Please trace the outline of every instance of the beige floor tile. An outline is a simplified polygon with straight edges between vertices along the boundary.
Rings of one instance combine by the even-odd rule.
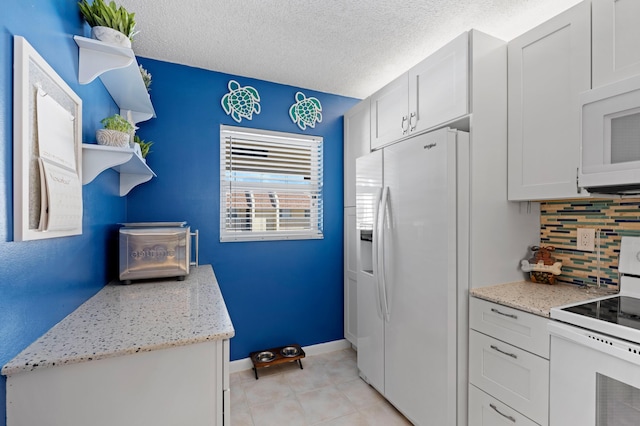
[[[375,404],[379,404],[386,403],[385,399],[372,387],[367,384],[360,378],[336,385],[337,389],[341,391],[353,404],[357,408],[369,407]]]
[[[295,392],[303,392],[320,388],[332,385],[332,381],[326,372],[323,365],[312,364],[301,370],[299,369],[290,371],[285,373],[285,378],[291,388]]]
[[[329,420],[325,422],[317,424],[320,426],[369,426],[368,421],[364,415],[358,412],[355,412],[338,418]]]
[[[298,363],[289,363],[259,370],[259,380],[255,380],[253,370],[242,371],[231,375],[231,417],[234,426],[305,426],[309,425],[340,426],[380,426],[411,425],[408,421],[371,387],[358,377],[356,352],[351,349],[307,357],[302,360],[304,369],[300,369]]]
[[[255,377],[252,369],[248,369],[250,370],[245,370],[237,372],[230,374],[230,384],[232,385],[236,383],[240,383],[255,380]]]
[[[354,380],[359,378],[356,359],[346,358],[337,360],[330,361],[325,364],[326,372],[334,384],[342,383]]]
[[[369,407],[361,408],[358,410],[363,416],[367,422],[368,425],[373,426],[398,426],[411,425],[411,423],[398,412],[395,408],[385,401],[384,403],[373,405]]]
[[[250,412],[248,407],[245,405],[244,409],[236,408],[232,408],[230,415],[231,424],[234,426],[254,426],[253,420]],[[232,407],[234,406],[232,402]]]
[[[235,385],[231,384],[230,389],[230,402],[232,409],[248,409],[248,405],[246,395],[243,388],[241,384],[237,384]]]
[[[255,426],[306,426],[307,424],[303,409],[298,401],[294,398],[280,400],[276,402],[255,405],[250,408]]]
[[[304,410],[308,423],[313,424],[339,417],[355,412],[356,410],[349,400],[338,390],[333,386],[331,386],[305,392],[297,393],[296,396]]]
[[[241,385],[246,397],[248,405],[252,407],[257,404],[273,402],[292,397],[293,393],[285,378],[282,374],[264,377],[263,377],[253,382],[246,382]]]

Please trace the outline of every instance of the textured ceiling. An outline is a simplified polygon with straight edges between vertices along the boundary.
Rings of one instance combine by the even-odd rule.
[[[133,44],[134,52],[140,56],[320,91],[359,98],[368,96],[464,31],[474,28],[507,41],[575,4],[581,0],[264,0],[115,0],[136,15],[138,33]]]

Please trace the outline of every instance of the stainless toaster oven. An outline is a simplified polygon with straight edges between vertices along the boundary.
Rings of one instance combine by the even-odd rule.
[[[128,285],[132,280],[174,277],[182,281],[189,274],[190,266],[198,266],[198,231],[191,232],[186,222],[144,222],[140,223],[126,223],[119,229],[119,280]],[[192,251],[192,237],[196,245]],[[195,260],[191,261],[194,254]]]

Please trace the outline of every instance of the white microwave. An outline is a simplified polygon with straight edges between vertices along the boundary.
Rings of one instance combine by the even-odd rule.
[[[640,194],[640,75],[605,86],[597,88],[581,94],[581,164],[578,180],[579,186],[593,193]]]

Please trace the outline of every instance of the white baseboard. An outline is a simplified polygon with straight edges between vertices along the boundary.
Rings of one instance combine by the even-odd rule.
[[[311,356],[346,349],[352,347],[351,343],[344,339],[334,341],[318,344],[302,347],[307,356]],[[253,365],[249,357],[230,362],[230,373],[253,369]]]

